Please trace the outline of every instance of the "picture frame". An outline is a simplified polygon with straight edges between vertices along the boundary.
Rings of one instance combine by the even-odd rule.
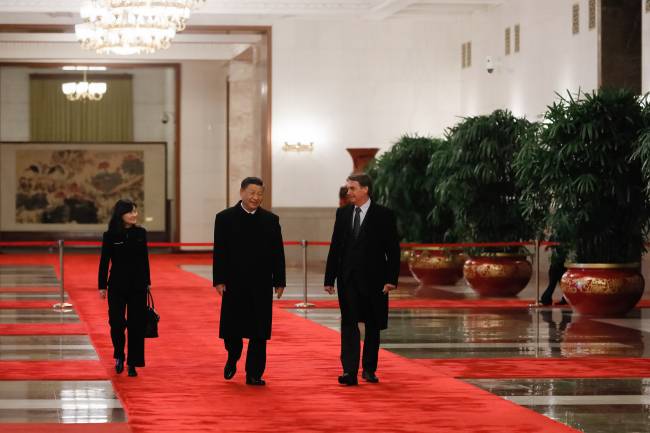
[[[166,142],[100,143],[64,143],[0,142],[0,174],[3,180],[0,190],[0,232],[18,232],[95,233],[105,231],[113,206],[119,198],[133,199],[139,208],[139,222],[149,231],[166,232]]]

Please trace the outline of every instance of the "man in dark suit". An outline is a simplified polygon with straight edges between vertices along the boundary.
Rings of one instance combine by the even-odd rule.
[[[350,175],[346,181],[350,204],[337,210],[333,234],[327,261],[324,285],[327,292],[333,295],[335,281],[338,288],[338,296],[341,313],[341,358],[343,373],[338,379],[339,383],[345,385],[357,385],[360,350],[360,334],[358,323],[363,322],[365,326],[365,333],[362,360],[362,378],[371,383],[378,383],[376,373],[380,340],[380,330],[387,328],[388,314],[388,293],[397,287],[400,264],[400,250],[395,218],[392,211],[371,201],[371,178],[364,174]]]
[[[242,354],[243,338],[249,339],[246,363],[246,383],[250,385],[266,385],[262,378],[266,363],[266,345],[271,336],[273,289],[280,299],[285,287],[285,261],[282,236],[278,216],[260,207],[263,199],[264,187],[261,178],[250,177],[242,180],[240,192],[241,200],[236,205],[217,214],[215,219],[213,261],[213,285],[222,297],[219,335],[224,341],[229,356],[224,369],[224,378],[228,380],[235,375],[237,362]]]

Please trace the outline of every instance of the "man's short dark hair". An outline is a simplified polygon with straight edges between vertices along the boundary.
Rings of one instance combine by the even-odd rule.
[[[241,181],[241,190],[245,189],[250,185],[257,185],[261,187],[265,186],[264,185],[262,179],[261,179],[257,177],[247,177]]]
[[[352,174],[346,179],[349,181],[354,181],[358,182],[361,187],[367,187],[368,189],[368,195],[371,196],[372,192],[372,179],[367,174],[363,173],[355,173],[357,174]]]
[[[339,190],[339,199],[343,199],[347,198],[347,193],[348,191],[347,186],[341,186]]]

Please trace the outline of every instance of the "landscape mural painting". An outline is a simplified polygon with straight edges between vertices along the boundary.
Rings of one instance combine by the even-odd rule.
[[[144,179],[145,167],[144,152],[119,150],[112,151],[79,149],[75,150],[41,150],[17,150],[15,159],[16,189],[15,222],[21,224],[64,224],[68,223],[87,224],[103,224],[108,222],[113,205],[119,198],[129,198],[135,201],[141,214],[145,215]]]

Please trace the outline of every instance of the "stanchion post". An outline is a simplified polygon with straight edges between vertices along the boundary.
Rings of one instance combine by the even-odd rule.
[[[308,241],[303,239],[299,242],[302,248],[302,255],[303,277],[303,302],[296,304],[296,308],[311,308],[315,306],[313,303],[308,303],[308,281],[307,258],[307,253]]]
[[[58,240],[59,260],[59,270],[60,278],[59,282],[60,292],[60,303],[54,304],[53,309],[60,312],[67,312],[71,311],[72,304],[65,302],[64,276],[64,240]]]
[[[543,306],[539,303],[540,296],[540,260],[541,256],[540,251],[541,243],[538,238],[535,242],[535,250],[534,257],[536,272],[535,280],[536,290],[535,301],[529,306],[535,308]]]

